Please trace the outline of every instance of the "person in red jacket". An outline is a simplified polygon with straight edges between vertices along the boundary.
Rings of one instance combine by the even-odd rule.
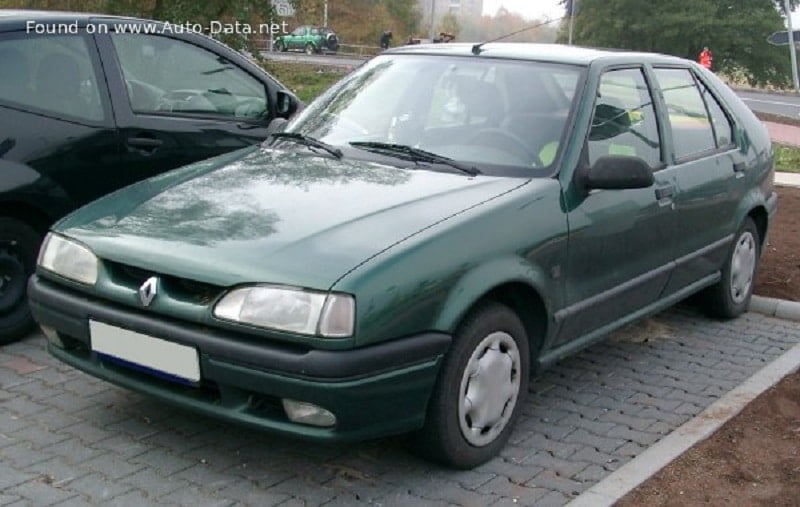
[[[698,61],[702,66],[711,71],[713,60],[713,54],[708,47],[704,47],[703,51],[700,53]]]

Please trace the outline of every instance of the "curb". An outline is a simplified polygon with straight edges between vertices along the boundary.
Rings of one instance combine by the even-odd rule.
[[[788,375],[800,370],[800,344],[797,344],[734,389],[635,458],[567,504],[570,507],[590,507],[611,506],[700,441],[705,440],[736,415],[748,404]],[[758,297],[764,300],[788,303],[784,301]],[[756,301],[754,296],[751,308]]]
[[[800,302],[791,301],[765,297],[753,295],[751,300],[749,310],[755,312],[778,318],[796,321],[800,321]]]

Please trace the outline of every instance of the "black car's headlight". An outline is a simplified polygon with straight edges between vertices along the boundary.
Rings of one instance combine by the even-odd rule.
[[[214,315],[218,318],[266,328],[292,332],[307,335],[317,335],[325,337],[349,337],[354,333],[355,313],[355,299],[351,294],[331,293],[286,287],[263,285],[257,285],[235,289],[226,294],[215,306]]]
[[[65,278],[89,285],[95,284],[98,272],[98,259],[90,249],[78,242],[56,234],[48,233],[43,242],[38,259],[38,266]]]

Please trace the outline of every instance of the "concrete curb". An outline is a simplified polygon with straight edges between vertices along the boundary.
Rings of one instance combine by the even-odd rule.
[[[800,321],[800,302],[796,302],[753,295],[748,310],[778,318],[796,321]]]
[[[611,506],[697,443],[707,438],[740,412],[749,403],[786,376],[800,369],[800,344],[797,344],[744,382],[711,405],[695,417],[678,428],[616,471],[569,503],[568,507],[590,507]]]

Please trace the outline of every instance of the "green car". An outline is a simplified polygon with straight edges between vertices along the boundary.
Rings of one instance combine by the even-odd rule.
[[[301,50],[310,55],[317,53],[329,53],[334,54],[338,51],[339,45],[338,37],[332,29],[310,26],[302,26],[297,28],[290,34],[280,36],[275,39],[275,47],[280,51],[285,52],[291,50]]]
[[[275,432],[324,441],[352,441],[410,432],[421,453],[450,466],[469,468],[493,458],[508,440],[532,375],[621,327],[699,292],[709,315],[732,319],[747,310],[759,257],[778,200],[773,190],[773,152],[767,131],[751,112],[716,76],[690,61],[665,56],[528,44],[407,46],[376,57],[331,88],[264,144],[190,165],[125,188],[75,212],[55,225],[45,241],[29,290],[31,308],[57,358],[91,375],[196,411]]]

